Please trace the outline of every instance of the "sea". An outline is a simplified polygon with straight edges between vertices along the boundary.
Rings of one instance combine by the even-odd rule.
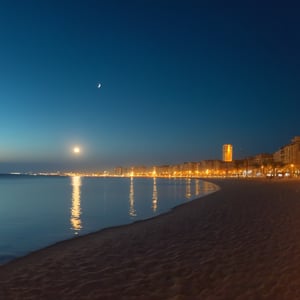
[[[0,179],[0,265],[9,261],[60,241],[97,231],[106,228],[126,224],[153,217],[166,212],[176,206],[211,193],[218,189],[217,185],[195,178],[183,178],[179,179],[169,178],[107,177],[86,177],[74,176],[70,177],[58,176],[40,176],[1,174]]]

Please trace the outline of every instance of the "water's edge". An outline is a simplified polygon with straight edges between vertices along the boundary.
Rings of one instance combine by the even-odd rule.
[[[126,224],[122,224],[114,226],[106,227],[81,235],[61,240],[60,240],[45,247],[31,251],[21,256],[14,256],[9,254],[5,255],[0,255],[0,268],[9,264],[17,262],[27,257],[48,249],[52,248],[58,245],[77,239],[85,238],[85,237],[101,233],[107,231],[134,225],[151,220],[155,219],[160,218],[178,209],[189,204],[194,201],[200,200],[217,192],[221,190],[220,186],[210,181],[199,178],[202,181],[210,182],[216,189],[204,195],[198,196],[196,198],[192,199],[188,202],[182,203],[173,207],[166,211],[165,211],[158,215],[152,216],[148,218],[142,218],[131,222]]]

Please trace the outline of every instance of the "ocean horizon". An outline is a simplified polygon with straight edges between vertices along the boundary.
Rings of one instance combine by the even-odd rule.
[[[166,212],[176,206],[216,191],[218,187],[212,183],[195,178],[182,178],[178,179],[168,178],[113,177],[47,176],[38,176],[7,174],[0,174],[0,265],[16,258],[63,240],[97,231],[105,228],[128,224],[136,221],[150,218]]]

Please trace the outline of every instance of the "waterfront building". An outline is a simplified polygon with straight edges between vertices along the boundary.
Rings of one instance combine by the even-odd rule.
[[[182,169],[182,175],[187,177],[194,176],[196,174],[197,168],[197,163],[195,162],[184,162],[182,165],[181,171]]]
[[[118,176],[122,176],[122,175],[126,174],[126,171],[123,167],[119,166],[117,167],[115,167],[114,170],[114,175]]]
[[[155,175],[158,176],[164,177],[169,176],[170,172],[170,166],[168,165],[161,165],[159,166],[155,166]]]
[[[292,139],[291,143],[284,146],[274,153],[273,158],[274,158],[274,162],[284,164],[282,165],[292,164],[296,165],[300,165],[300,136],[297,136]]]
[[[273,165],[273,154],[263,153],[253,156],[247,157],[243,159],[244,163],[244,165],[246,165],[249,167],[256,168],[260,168],[263,166]]]
[[[224,144],[223,146],[223,150],[222,154],[223,152],[222,160],[225,162],[232,162],[233,156],[233,146],[230,144]]]
[[[272,164],[273,162],[273,155],[268,153],[260,153],[262,154],[258,154],[253,157],[253,164],[258,166],[262,166]]]

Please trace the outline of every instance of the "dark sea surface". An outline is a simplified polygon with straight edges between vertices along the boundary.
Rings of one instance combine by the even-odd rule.
[[[211,183],[197,179],[126,178],[78,177],[35,176],[15,175],[0,175],[0,264],[62,240],[96,231],[103,228],[125,224],[155,216],[167,211],[180,204],[216,191],[218,187]]]

